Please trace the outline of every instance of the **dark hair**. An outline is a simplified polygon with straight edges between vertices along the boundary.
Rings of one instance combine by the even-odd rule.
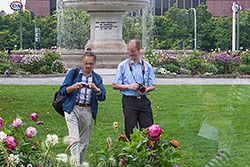
[[[87,50],[84,54],[82,58],[83,59],[88,56],[91,57],[95,58],[94,59],[95,62],[96,60],[96,56],[93,52],[89,51],[88,52],[88,48]]]

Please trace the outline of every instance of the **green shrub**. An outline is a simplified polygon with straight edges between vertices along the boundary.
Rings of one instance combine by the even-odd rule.
[[[41,56],[39,55],[25,55],[20,61],[19,65],[24,71],[29,72],[33,74],[34,74],[38,73],[40,68],[44,65],[44,63]]]
[[[240,67],[239,65],[239,70],[240,74],[250,74],[250,65],[241,65]]]
[[[49,66],[53,66],[52,65],[55,60],[62,60],[62,58],[60,54],[54,51],[47,51],[47,50],[43,53],[42,57],[43,61],[44,61],[45,65]]]
[[[240,60],[242,64],[250,64],[250,51],[247,49],[246,51],[242,52],[240,56]]]
[[[100,167],[117,166],[117,167],[121,166],[134,167],[138,166],[143,167],[173,167],[178,161],[181,157],[181,149],[177,146],[180,145],[172,146],[169,141],[171,140],[169,138],[164,132],[160,135],[158,140],[151,139],[148,134],[148,130],[139,131],[138,129],[134,129],[133,135],[131,133],[131,142],[127,140],[125,136],[121,134],[118,138],[118,142],[116,139],[112,144],[104,145],[98,153],[101,155],[98,166]],[[111,141],[111,138],[107,138],[107,140]]]
[[[9,69],[9,65],[6,63],[0,63],[0,74],[3,74]]]
[[[52,72],[51,67],[46,65],[44,67],[43,65],[40,69],[40,73],[43,74],[51,74]]]
[[[215,65],[208,63],[207,62],[204,66],[205,70],[205,72],[215,74],[217,74],[218,70]]]
[[[62,73],[66,72],[65,65],[64,67],[64,62],[61,60],[55,60],[53,63],[51,68],[53,72],[57,72]]]
[[[166,68],[168,71],[178,73],[180,71],[180,67],[176,66],[177,65],[170,63],[172,64],[168,64],[167,63]]]
[[[0,63],[7,63],[9,58],[8,54],[7,54],[4,52],[0,51]]]

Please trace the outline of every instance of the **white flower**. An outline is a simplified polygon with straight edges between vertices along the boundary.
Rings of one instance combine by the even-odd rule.
[[[65,154],[61,153],[63,154],[57,154],[56,156],[56,160],[58,161],[62,161],[60,162],[66,163],[67,161],[67,154]]]
[[[80,165],[83,167],[89,167],[89,163],[88,162],[84,162]]]
[[[168,71],[164,68],[161,68],[157,71],[161,74],[166,74],[167,72]]]
[[[116,164],[117,164],[115,159],[112,157],[108,160],[111,162],[111,166],[116,166]]]
[[[0,131],[0,142],[6,138],[8,136],[2,131]]]
[[[10,154],[9,156],[9,160],[13,163],[11,164],[15,164],[15,165],[19,163],[20,162],[19,157],[19,155]]]
[[[58,143],[58,136],[56,134],[52,135],[48,134],[47,137],[46,141],[45,142],[45,143],[47,147],[51,144],[54,145]]]

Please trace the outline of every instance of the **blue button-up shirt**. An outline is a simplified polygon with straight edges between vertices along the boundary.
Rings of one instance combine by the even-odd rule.
[[[143,84],[142,64],[142,58],[136,65],[133,60],[132,62],[131,60],[132,72],[130,71],[129,64],[129,59],[127,59],[125,60],[119,64],[113,83],[118,84],[123,84],[128,85],[136,83],[140,83]],[[156,85],[156,80],[152,66],[147,62],[144,60],[143,59],[145,68],[144,81],[144,85],[147,87],[152,85]],[[128,96],[138,96],[141,94],[136,90],[121,90],[120,93],[125,95]],[[148,92],[145,94],[147,95],[150,93]],[[133,76],[132,74],[133,72]],[[134,79],[133,77],[134,75]]]

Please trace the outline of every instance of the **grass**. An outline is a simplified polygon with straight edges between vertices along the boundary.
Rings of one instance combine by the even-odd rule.
[[[178,140],[181,144],[182,154],[182,159],[178,162],[179,166],[206,166],[212,163],[216,166],[250,166],[249,155],[250,151],[250,135],[249,131],[250,113],[249,109],[250,93],[249,86],[245,85],[231,86],[233,85],[178,85],[166,86],[160,85],[149,97],[151,101],[155,123],[159,124],[171,138]],[[30,112],[37,112],[39,116],[39,120],[45,122],[45,125],[39,125],[38,134],[37,138],[51,134],[57,134],[62,142],[62,138],[68,134],[64,118],[57,114],[53,109],[51,105],[54,93],[60,86],[28,86],[0,85],[0,115],[4,120],[13,119],[17,114],[28,117],[24,120],[28,121]],[[105,143],[107,137],[113,137],[114,135],[112,124],[116,120],[119,124],[118,134],[124,133],[124,126],[121,102],[121,96],[118,91],[113,90],[111,86],[105,86],[107,93],[107,98],[105,102],[99,103],[99,112],[96,126],[93,126],[91,138],[87,156],[87,161],[95,167],[96,153],[102,143]],[[64,152],[66,146],[61,142],[54,148],[57,153]],[[224,149],[224,154],[219,157],[215,154]],[[46,127],[50,130],[45,131]]]

